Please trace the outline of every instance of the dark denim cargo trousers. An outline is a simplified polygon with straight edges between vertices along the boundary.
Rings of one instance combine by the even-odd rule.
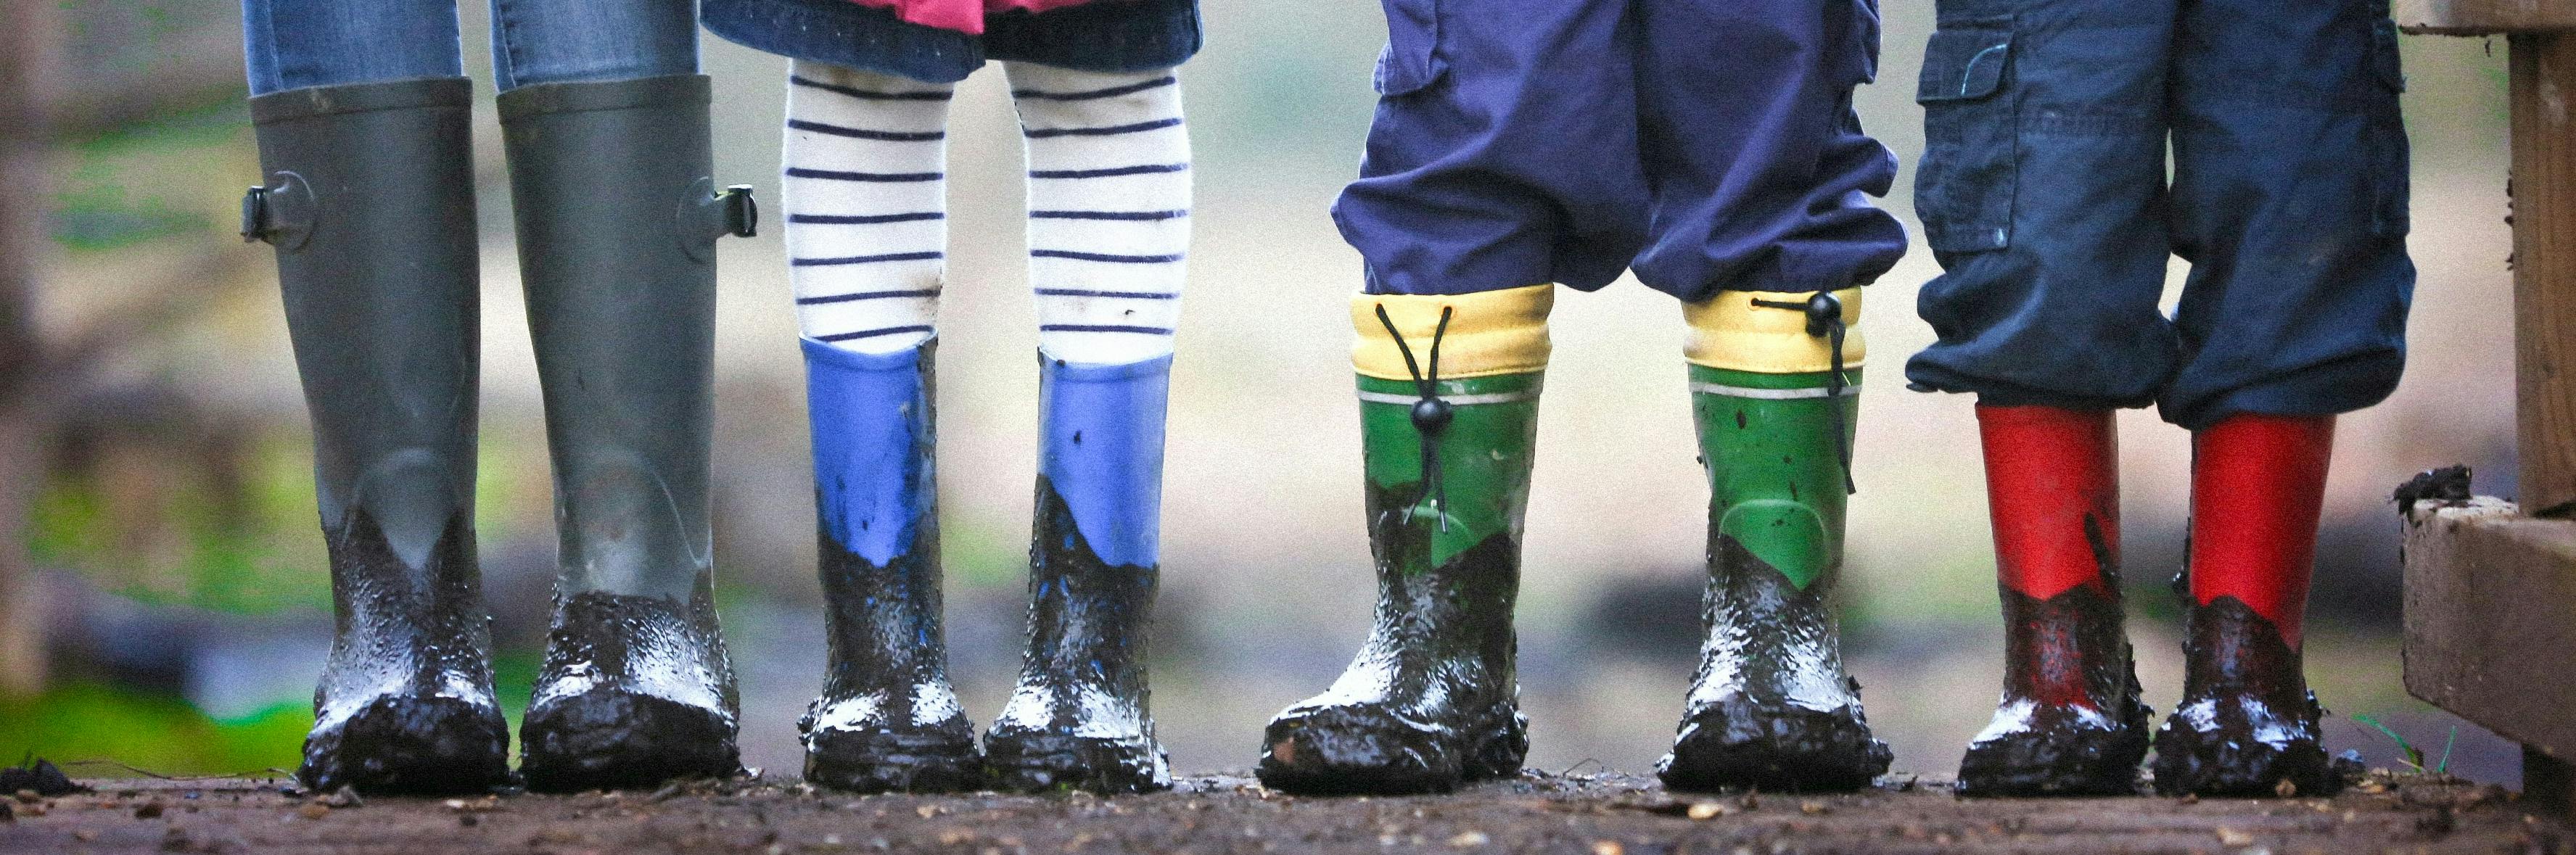
[[[1939,28],[1930,41],[1917,95],[1926,112],[1927,150],[1917,176],[1916,208],[1944,273],[1922,289],[1918,309],[1940,338],[1906,366],[1916,388],[1977,393],[1984,402],[2094,409],[2158,404],[2165,420],[2196,429],[2234,414],[2323,415],[2358,409],[2382,400],[2398,382],[2414,270],[2407,256],[2408,151],[2397,103],[2404,84],[2385,0],[1938,0]],[[2170,255],[2191,264],[2179,305],[2170,318],[2158,306]]]

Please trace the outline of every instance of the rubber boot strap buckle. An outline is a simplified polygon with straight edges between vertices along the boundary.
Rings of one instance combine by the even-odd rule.
[[[316,205],[308,185],[299,175],[290,171],[279,171],[271,176],[268,185],[249,187],[241,202],[240,234],[245,242],[267,242],[282,250],[293,250],[301,247],[311,234]]]
[[[680,238],[683,247],[692,258],[703,261],[712,260],[711,251],[716,240],[726,236],[753,237],[757,234],[758,210],[752,185],[729,185],[717,191],[711,178],[701,178],[694,182],[682,201],[678,212]]]

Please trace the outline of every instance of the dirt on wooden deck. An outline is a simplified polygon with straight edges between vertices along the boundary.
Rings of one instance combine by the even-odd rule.
[[[1303,798],[1263,790],[1245,776],[1188,777],[1173,792],[1144,796],[855,796],[818,791],[791,781],[742,780],[677,784],[652,792],[496,796],[460,799],[316,796],[276,780],[90,781],[96,792],[47,798],[18,793],[0,827],[0,852],[389,852],[625,853],[630,852],[849,853],[906,852],[1012,855],[1035,852],[1141,853],[1476,852],[1528,851],[1623,855],[1825,852],[2136,852],[2373,855],[2377,853],[2576,852],[2576,832],[2554,820],[2528,816],[2508,789],[2442,777],[2375,773],[2337,797],[2253,800],[2132,798],[1962,800],[1937,781],[1894,778],[1894,784],[1850,795],[1737,794],[1713,796],[1667,793],[1649,776],[1617,774],[1530,777],[1472,787],[1452,795],[1397,798]]]

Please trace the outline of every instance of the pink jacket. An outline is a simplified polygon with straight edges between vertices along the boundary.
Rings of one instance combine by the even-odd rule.
[[[851,0],[859,5],[891,9],[903,20],[912,23],[971,34],[983,34],[985,16],[1016,10],[1043,12],[1102,0]]]

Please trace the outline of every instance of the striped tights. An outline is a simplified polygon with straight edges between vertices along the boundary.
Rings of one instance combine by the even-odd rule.
[[[1051,358],[1086,364],[1125,365],[1170,354],[1184,274],[1191,192],[1189,146],[1176,78],[1168,71],[1122,74],[1080,72],[1024,63],[1005,63],[1026,143],[1029,275],[1037,299],[1041,350]],[[792,65],[784,147],[786,238],[801,331],[805,337],[856,352],[878,354],[909,350],[932,338],[945,265],[945,134],[953,87],[803,61]]]

